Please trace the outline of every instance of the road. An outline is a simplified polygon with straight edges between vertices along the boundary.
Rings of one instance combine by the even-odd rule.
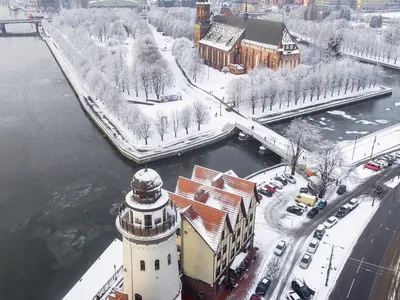
[[[302,253],[300,250],[303,245],[304,241],[316,228],[321,222],[323,220],[332,215],[343,205],[353,198],[358,197],[361,195],[371,193],[374,183],[379,180],[384,181],[397,176],[400,172],[400,166],[395,166],[397,167],[387,169],[380,173],[373,176],[368,179],[361,185],[360,185],[351,192],[340,197],[334,204],[330,204],[313,219],[306,222],[300,227],[294,231],[286,232],[294,238],[294,241],[288,250],[286,251],[292,253],[290,259],[287,263],[285,268],[281,268],[278,272],[275,277],[280,279],[277,285],[267,295],[276,295],[279,297],[284,294],[284,291],[290,283],[291,275],[294,267],[297,263]],[[383,233],[378,236],[376,242],[374,239],[375,246],[380,244],[385,245],[389,242],[379,239],[390,239],[393,235],[393,231],[385,230],[389,233]],[[387,211],[388,216],[393,214],[393,219],[395,220],[395,216],[399,214],[400,212],[396,210],[391,212]],[[388,228],[397,228],[392,224],[396,221],[386,222]],[[358,298],[356,299],[365,300],[369,298]],[[378,227],[384,222],[381,221]],[[332,297],[336,300],[341,299]],[[377,215],[381,215],[381,211]],[[367,259],[371,259],[368,255]],[[351,285],[352,278],[349,284]],[[373,221],[370,222],[374,224]],[[370,243],[371,239],[368,242]],[[347,289],[348,292],[349,287]]]
[[[360,237],[336,283],[336,285],[329,299],[336,300],[383,300],[387,299],[391,284],[394,274],[393,270],[397,264],[400,253],[400,233],[398,229],[400,228],[400,184],[395,189],[391,189],[384,195],[379,209]]]

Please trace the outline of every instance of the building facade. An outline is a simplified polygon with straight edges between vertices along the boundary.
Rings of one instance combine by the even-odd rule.
[[[180,225],[180,215],[175,205],[170,199],[167,191],[162,188],[163,182],[158,174],[153,170],[145,168],[135,174],[131,183],[132,190],[126,196],[125,201],[120,208],[116,221],[116,226],[123,239],[123,293],[119,291],[119,297],[124,294],[127,300],[158,299],[164,299],[168,300],[181,299],[181,283],[179,275],[176,248],[175,232]]]
[[[239,74],[247,72],[254,68],[257,64],[262,64],[272,69],[283,68],[294,68],[300,63],[300,52],[294,40],[283,22],[278,22],[260,19],[250,18],[248,16],[247,10],[243,17],[228,16],[221,14],[211,17],[210,10],[210,4],[207,2],[198,2],[196,5],[196,18],[194,28],[194,46],[198,48],[200,55],[204,60],[206,64],[219,70],[225,67],[229,68],[232,73]]]
[[[169,193],[170,198],[177,206],[181,214],[181,225],[176,235],[179,265],[181,273],[184,290],[189,291],[193,294],[203,295],[205,299],[215,299],[228,288],[235,285],[237,278],[245,271],[248,255],[253,246],[256,207],[258,199],[257,191],[254,183],[239,178],[235,176],[198,166],[195,166],[191,179],[179,177],[174,193]]]

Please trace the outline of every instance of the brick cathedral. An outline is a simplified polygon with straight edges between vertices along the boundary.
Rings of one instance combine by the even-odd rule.
[[[279,22],[261,19],[250,18],[246,8],[244,15],[240,17],[225,13],[212,16],[210,10],[210,3],[206,2],[197,2],[196,7],[196,18],[194,28],[194,46],[199,49],[200,56],[202,57],[207,65],[219,70],[227,66],[232,73],[239,74],[246,73],[260,63],[272,69],[283,68],[294,68],[300,63],[300,52],[292,36],[283,22]]]

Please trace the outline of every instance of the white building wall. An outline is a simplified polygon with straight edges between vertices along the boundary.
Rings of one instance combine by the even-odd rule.
[[[177,259],[175,235],[174,234],[167,240],[158,244],[146,245],[136,244],[123,237],[124,287],[124,292],[128,294],[129,299],[135,300],[135,294],[141,295],[143,300],[153,300],[166,299],[164,300],[181,299],[176,297],[180,290],[180,282]],[[160,260],[160,266],[159,270],[155,270],[155,260]],[[141,260],[145,261],[145,271],[141,271],[140,264]],[[168,266],[168,254],[171,254],[171,264]]]

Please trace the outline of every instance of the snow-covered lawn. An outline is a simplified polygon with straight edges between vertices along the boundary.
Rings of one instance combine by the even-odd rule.
[[[293,269],[292,275],[292,279],[297,278],[303,280],[312,288],[316,290],[316,294],[313,299],[321,300],[328,299],[329,295],[333,288],[353,248],[362,232],[378,209],[379,205],[371,206],[372,200],[373,199],[367,197],[358,199],[362,202],[348,215],[342,219],[332,228],[327,230],[315,254],[312,255],[312,260],[310,266],[306,269],[302,269],[298,266]],[[326,274],[332,248],[331,244],[335,246],[332,261],[332,267],[329,278],[328,286],[325,286]],[[302,249],[302,253],[306,253],[310,241],[313,236],[309,236]],[[284,297],[279,298],[284,300]]]

